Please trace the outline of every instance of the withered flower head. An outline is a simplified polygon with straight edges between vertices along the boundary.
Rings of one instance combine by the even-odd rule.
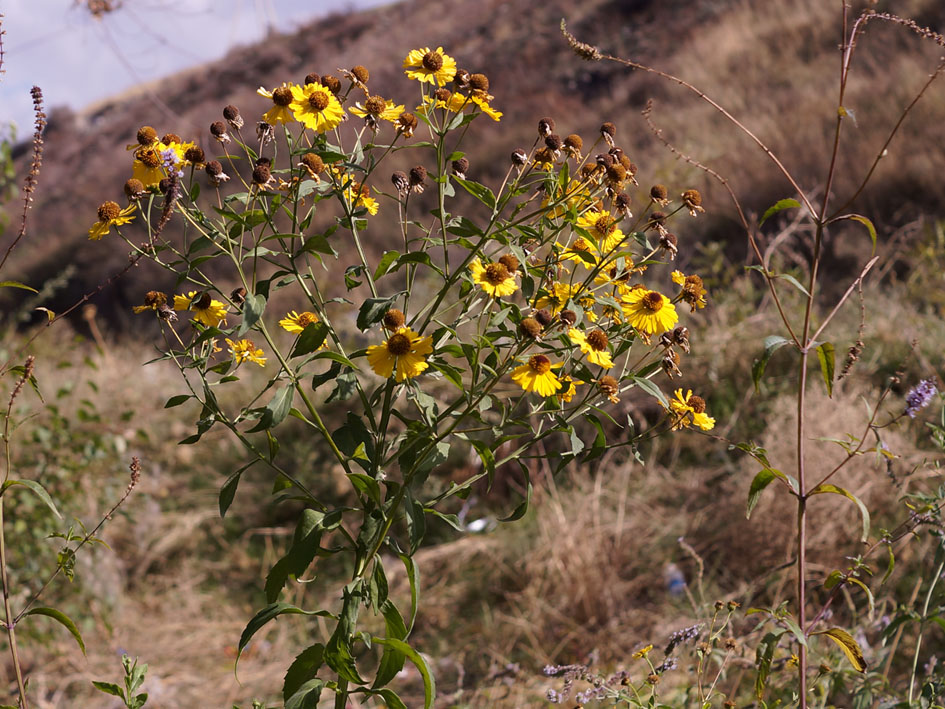
[[[577,319],[576,313],[570,310],[566,309],[560,312],[559,316],[562,322],[564,322],[567,326],[571,326],[575,324]]]
[[[404,313],[397,309],[391,309],[386,311],[382,320],[384,328],[391,331],[395,331],[404,326],[406,321]]]
[[[391,180],[397,190],[401,198],[408,194],[410,187],[409,179],[406,173],[402,171],[396,171],[391,175]]]
[[[230,104],[223,108],[223,117],[234,130],[238,130],[245,124],[239,110],[235,105]]]
[[[540,323],[543,328],[549,326],[553,321],[553,317],[549,310],[541,309],[534,313],[533,317]]]
[[[230,137],[227,132],[227,124],[222,121],[214,121],[209,128],[210,132],[214,139],[223,144],[231,141]]]
[[[466,174],[469,168],[469,161],[466,157],[462,157],[452,161],[451,166],[452,172],[461,179],[466,179]]]
[[[441,87],[434,91],[434,96],[437,101],[441,101],[445,103],[448,103],[453,93],[449,90]]]
[[[320,83],[325,87],[333,94],[337,95],[341,89],[341,80],[332,75],[323,75],[320,79]]]
[[[150,126],[143,126],[136,132],[136,138],[138,143],[143,146],[150,146],[157,141],[157,134],[155,129]]]
[[[374,116],[380,115],[387,107],[387,103],[386,99],[378,95],[370,96],[365,100],[364,108],[367,113]]]
[[[351,68],[350,72],[357,80],[363,84],[367,83],[370,77],[370,74],[367,68],[362,65],[356,65]]]
[[[631,198],[629,194],[625,192],[618,192],[614,199],[614,205],[617,212],[628,218],[633,216],[630,211]]]
[[[425,178],[427,177],[427,170],[421,164],[410,169],[409,174],[409,185],[414,191],[419,193],[423,191]]]
[[[691,216],[695,217],[698,212],[702,212],[706,211],[702,207],[702,197],[698,190],[692,189],[688,189],[682,193],[682,199]]]
[[[544,138],[545,145],[550,149],[554,151],[559,151],[563,146],[563,142],[559,135],[552,133]]]
[[[264,121],[259,121],[256,125],[256,130],[257,138],[260,142],[261,146],[273,141],[274,137],[274,130],[272,125]]]
[[[532,339],[538,338],[542,332],[542,326],[535,318],[527,317],[522,319],[519,325],[519,332],[525,337]]]
[[[581,150],[583,146],[583,140],[578,134],[569,134],[564,140],[564,147],[569,156],[576,159],[581,159]]]
[[[606,173],[606,177],[609,183],[616,186],[622,184],[627,176],[627,172],[623,165],[619,163],[614,163],[607,168]]]
[[[265,187],[273,180],[269,166],[265,164],[260,164],[255,167],[252,174],[252,180],[255,185]]]
[[[304,85],[315,84],[321,84],[321,79],[320,75],[316,72],[311,72],[305,76],[304,81]]]
[[[454,86],[459,89],[464,89],[470,86],[471,79],[471,75],[469,71],[465,69],[458,69],[453,79]]]
[[[659,240],[659,247],[665,250],[669,256],[670,260],[674,260],[678,252],[678,240],[675,235],[661,228]]]
[[[539,120],[538,125],[538,130],[539,136],[543,138],[553,133],[555,128],[555,120],[549,117],[544,117]]]
[[[231,292],[230,297],[231,301],[237,306],[242,305],[245,299],[247,293],[246,289],[242,287],[238,287]]]
[[[511,160],[514,165],[520,166],[524,166],[527,162],[527,155],[525,151],[521,149],[516,149],[511,155]]]
[[[614,158],[608,153],[601,153],[595,156],[595,160],[596,164],[605,169],[611,167],[614,163]]]
[[[618,403],[619,399],[617,395],[619,391],[619,383],[613,376],[605,375],[598,380],[598,385],[599,391],[605,395],[613,403]]]
[[[270,158],[264,156],[260,156],[254,161],[254,166],[259,166],[263,165],[267,167],[271,168],[271,164],[272,162]]]
[[[600,128],[601,135],[611,148],[615,146],[614,140],[616,133],[616,126],[611,122],[604,122]]]
[[[489,79],[485,74],[479,73],[474,73],[469,76],[469,86],[474,89],[486,92],[489,90]]]
[[[181,138],[177,133],[168,132],[160,139],[166,145],[168,145],[175,143],[179,144],[183,142]]]
[[[667,216],[663,211],[653,211],[649,216],[649,218],[645,228],[649,229],[653,229],[664,226]]]
[[[665,374],[671,379],[678,376],[682,376],[681,370],[679,369],[680,357],[674,350],[668,349],[661,360],[661,367]]]
[[[129,200],[139,200],[145,193],[145,186],[139,179],[132,178],[127,180],[124,186],[124,192]]]
[[[512,254],[505,254],[498,259],[498,262],[505,266],[509,273],[513,273],[518,270],[520,263],[518,259]]]
[[[185,151],[184,156],[185,160],[196,165],[202,165],[205,161],[205,154],[202,148],[198,146],[191,146]]]
[[[404,112],[397,118],[398,122],[397,131],[407,138],[411,137],[418,124],[418,120],[414,114],[408,112]]]
[[[320,156],[314,153],[304,153],[300,159],[300,165],[308,172],[309,176],[317,180],[319,175],[325,168],[324,162]]]
[[[672,332],[672,339],[673,343],[681,348],[686,354],[690,353],[689,331],[687,327],[681,326],[676,328]]]
[[[651,187],[650,192],[650,196],[653,201],[665,206],[668,201],[668,191],[665,185],[661,184],[656,184]]]

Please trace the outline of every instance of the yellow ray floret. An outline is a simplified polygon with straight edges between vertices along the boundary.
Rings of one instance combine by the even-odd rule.
[[[482,288],[484,292],[493,297],[500,297],[510,295],[518,289],[518,283],[505,265],[497,262],[483,265],[477,257],[470,263],[470,269],[473,281]]]
[[[391,376],[396,368],[396,378],[399,383],[406,379],[416,377],[429,367],[425,357],[433,352],[431,336],[423,337],[408,327],[401,327],[382,344],[369,347],[366,353],[369,364],[374,372],[380,376],[387,378]]]
[[[434,52],[427,47],[423,48],[412,50],[404,60],[403,67],[408,78],[441,86],[453,80],[457,69],[455,60],[444,53],[442,47],[438,47]]]
[[[546,355],[536,354],[531,357],[526,364],[520,366],[513,370],[511,374],[513,380],[527,392],[533,391],[544,397],[551,396],[562,388],[562,383],[552,370],[561,366],[561,363],[553,364]]]
[[[303,87],[291,86],[292,101],[289,106],[295,119],[308,128],[318,133],[323,133],[336,127],[344,118],[344,112],[340,103],[328,88],[320,84],[310,83]]]
[[[221,323],[226,324],[227,310],[225,304],[220,301],[211,298],[208,293],[204,293],[195,300],[196,291],[191,291],[186,295],[174,295],[174,310],[179,311],[188,310],[194,312],[193,319],[209,327],[216,327]]]
[[[660,334],[674,327],[678,320],[678,315],[675,307],[667,297],[655,291],[648,290],[644,287],[632,288],[622,299],[622,309],[628,323],[637,330],[647,335]]]

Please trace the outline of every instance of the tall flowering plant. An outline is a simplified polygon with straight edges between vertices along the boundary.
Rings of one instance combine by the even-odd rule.
[[[303,502],[293,542],[265,579],[266,605],[249,622],[239,642],[240,653],[267,622],[286,614],[321,616],[331,629],[301,652],[285,676],[286,706],[308,706],[323,694],[375,696],[391,707],[405,705],[388,686],[409,659],[423,676],[426,707],[434,701],[434,677],[409,638],[417,612],[418,574],[414,558],[431,516],[463,530],[448,504],[505,464],[518,463],[530,492],[528,459],[553,446],[563,464],[673,429],[714,427],[703,398],[680,386],[667,398],[691,344],[682,318],[706,306],[707,293],[699,276],[672,269],[677,242],[670,225],[704,210],[696,189],[672,194],[664,185],[638,189],[638,168],[618,145],[616,126],[606,121],[591,146],[575,133],[561,137],[552,118],[541,118],[531,149],[515,149],[501,181],[491,187],[476,180],[476,163],[461,148],[468,125],[482,116],[500,121],[486,75],[465,71],[441,48],[410,51],[402,66],[420,89],[413,111],[369,89],[369,71],[358,65],[337,76],[310,74],[302,85],[286,83],[257,92],[268,102],[253,130],[232,104],[210,128],[214,158],[193,142],[143,126],[131,148],[132,176],[125,185],[126,205],[106,201],[88,235],[97,241],[114,231],[135,253],[177,274],[179,293],[144,292],[136,312],[155,316],[166,338],[162,359],[178,367],[187,390],[167,401],[167,407],[198,402],[196,432],[181,443],[193,444],[212,428],[226,428],[242,443],[248,459],[221,487],[220,510],[225,515],[247,468],[261,465],[277,476],[279,497]],[[322,494],[323,471],[298,472],[279,451],[290,420],[319,437],[351,489],[341,505]],[[306,609],[281,600],[286,583],[305,575],[317,556],[341,559],[350,576],[333,608]],[[663,412],[646,432],[614,417],[621,397],[652,397]],[[433,474],[453,454],[474,451],[481,465],[459,481],[442,482]],[[389,564],[402,564],[411,583],[412,607],[405,613],[388,593]],[[265,384],[239,383],[248,366],[265,370]],[[345,401],[346,419],[333,425],[325,404]],[[399,246],[384,251],[373,245],[394,230]],[[528,507],[528,494],[506,520],[520,519]],[[131,235],[143,222],[146,241]],[[173,220],[181,234],[164,229]]]

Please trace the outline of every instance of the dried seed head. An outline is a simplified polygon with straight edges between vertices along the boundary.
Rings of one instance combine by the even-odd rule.
[[[609,341],[606,333],[599,329],[595,329],[586,336],[587,343],[596,351],[602,351],[607,348]]]
[[[553,164],[555,161],[555,152],[547,147],[543,147],[535,151],[534,156],[534,162],[542,164]]]
[[[180,136],[174,133],[169,132],[162,136],[161,141],[164,145],[169,145],[175,143],[179,144],[183,141]]]
[[[143,146],[151,146],[157,139],[157,134],[155,129],[150,126],[143,126],[137,131],[136,138],[138,143]]]
[[[583,148],[583,139],[577,134],[569,134],[564,140],[564,147],[572,157],[579,158],[581,149]]]
[[[670,259],[673,260],[678,252],[678,240],[676,236],[662,228],[659,239],[659,247],[665,250],[668,254]]]
[[[311,173],[316,175],[322,172],[325,168],[323,160],[320,156],[314,153],[306,153],[301,156],[300,161]]]
[[[333,75],[323,75],[320,79],[320,83],[333,94],[337,95],[341,89],[341,81]]]
[[[562,19],[560,27],[562,33],[568,42],[570,48],[580,57],[588,61],[599,61],[603,58],[600,50],[594,46],[577,40],[567,29],[565,21]]]
[[[235,105],[230,104],[223,108],[223,114],[224,118],[234,130],[238,130],[245,124],[239,110]]]
[[[682,193],[682,198],[685,204],[689,207],[699,207],[702,203],[702,198],[700,192],[694,189],[688,189]]]
[[[625,192],[619,192],[614,199],[614,204],[617,211],[627,216],[631,202],[631,196]]]
[[[543,138],[553,133],[555,128],[555,120],[549,117],[544,117],[539,120],[538,125],[538,130],[539,136]]]
[[[97,213],[100,221],[107,222],[117,218],[121,211],[120,205],[113,201],[106,201],[99,206]]]
[[[625,180],[627,176],[627,172],[624,166],[619,163],[615,163],[607,168],[606,175],[607,179],[612,183],[619,184]]]
[[[367,68],[362,65],[356,65],[350,69],[350,73],[359,81],[362,83],[367,83],[370,77],[370,74]]]
[[[135,157],[148,168],[158,168],[162,163],[162,157],[153,149],[141,149],[135,152]]]
[[[321,84],[321,79],[320,75],[316,72],[311,72],[305,76],[304,81],[304,85],[315,84]]]
[[[654,685],[658,684],[660,680],[660,676],[656,673],[652,673],[647,676],[646,681],[649,685]]]
[[[414,114],[408,112],[404,112],[398,118],[398,125],[397,130],[406,138],[411,137],[418,124],[418,120]]]
[[[682,374],[679,368],[680,358],[678,354],[670,348],[663,357],[661,361],[661,368],[667,375],[671,379]]]
[[[687,327],[681,326],[676,328],[672,332],[672,339],[673,343],[681,348],[686,354],[690,353],[689,331]]]
[[[292,103],[293,98],[291,90],[287,87],[283,86],[273,90],[272,95],[272,100],[275,105],[280,106],[287,106]]]
[[[386,311],[382,319],[383,325],[386,329],[393,331],[397,330],[405,325],[405,316],[403,312],[397,309],[391,309]]]
[[[553,321],[553,316],[549,311],[545,309],[541,309],[534,313],[534,319],[538,321],[543,328],[549,326]]]
[[[257,185],[266,185],[272,178],[269,166],[265,164],[260,164],[255,167],[252,174],[253,183]]]
[[[256,125],[256,132],[257,138],[260,142],[262,146],[274,139],[274,130],[272,125],[265,121],[259,121]]]
[[[206,173],[211,177],[216,177],[220,176],[223,172],[222,165],[219,161],[214,160],[207,163],[205,167]]]
[[[465,69],[458,69],[453,79],[454,86],[459,89],[464,89],[470,86],[471,79],[471,75],[469,71]]]
[[[652,186],[650,192],[650,196],[653,200],[657,202],[661,202],[667,199],[668,195],[668,191],[665,185],[661,184],[657,184]]]
[[[613,376],[605,375],[598,380],[598,386],[601,392],[610,397],[615,396],[619,390],[619,383]]]
[[[505,266],[505,267],[509,273],[513,273],[518,270],[520,263],[518,259],[513,254],[505,254],[498,259],[499,263]]]
[[[139,179],[132,178],[127,180],[124,186],[124,194],[131,200],[136,200],[141,198],[145,192],[145,186]]]
[[[256,159],[253,166],[258,166],[263,165],[271,168],[271,159],[265,156],[261,156]]]
[[[489,88],[489,79],[485,74],[479,73],[470,74],[469,81],[469,85],[472,89],[488,92]]]
[[[242,287],[238,287],[231,292],[230,297],[231,301],[237,306],[242,305],[245,299],[247,293],[246,289]]]
[[[692,395],[689,399],[688,403],[692,408],[695,413],[704,413],[706,409],[706,404],[705,400],[701,397],[696,395]]]
[[[616,127],[614,123],[610,122],[604,122],[600,127],[600,131],[605,140],[608,140],[608,144],[613,148],[613,140],[616,134]]]
[[[522,336],[532,339],[538,338],[542,332],[542,326],[535,318],[527,317],[522,319],[519,325],[519,331]]]
[[[554,151],[559,151],[563,146],[563,142],[561,138],[556,134],[552,133],[544,138],[545,145],[550,149]]]
[[[399,332],[392,335],[387,342],[387,348],[390,354],[397,356],[402,356],[408,354],[412,348],[412,344],[409,338],[404,334]]]
[[[577,319],[576,315],[573,311],[565,309],[560,312],[559,316],[562,322],[564,322],[567,326],[571,326],[575,324]]]
[[[521,149],[516,149],[511,155],[511,161],[514,165],[519,166],[524,166],[527,162],[527,155],[525,151]]]
[[[724,642],[724,647],[729,651],[733,651],[737,650],[738,646],[737,640],[733,637],[727,637]]]
[[[184,157],[186,161],[196,164],[201,164],[205,162],[205,154],[202,148],[198,146],[190,146],[185,152]]]
[[[610,167],[614,164],[614,158],[608,153],[601,153],[595,156],[595,160],[596,164],[606,169]]]
[[[409,183],[411,187],[415,187],[423,185],[426,177],[427,177],[427,170],[421,164],[410,169],[409,174]]]
[[[452,92],[445,88],[440,87],[434,91],[434,96],[436,100],[441,101],[445,103],[449,102]]]
[[[654,211],[649,215],[649,219],[646,228],[651,229],[655,228],[658,226],[664,226],[667,215],[661,211]]]
[[[142,303],[148,308],[157,310],[156,309],[166,304],[167,302],[167,298],[166,294],[160,291],[153,290],[147,292]]]
[[[443,56],[437,52],[433,51],[429,51],[422,57],[422,65],[427,71],[436,72],[442,68],[443,64]]]
[[[387,101],[381,96],[371,96],[366,99],[364,106],[367,113],[376,116],[382,114],[387,107]]]
[[[465,179],[467,173],[469,168],[469,161],[465,156],[451,162],[451,171],[461,179]]]
[[[402,171],[396,171],[391,175],[391,180],[400,195],[403,196],[408,193],[410,186],[408,177],[406,173]]]
[[[222,121],[214,121],[210,126],[209,130],[214,137],[218,139],[227,134],[227,125]]]

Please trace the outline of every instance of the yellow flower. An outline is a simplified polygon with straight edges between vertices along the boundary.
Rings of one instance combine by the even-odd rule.
[[[559,250],[559,259],[563,261],[571,261],[588,268],[592,265],[596,264],[597,258],[594,253],[596,249],[593,244],[581,237],[579,237],[573,241],[571,245],[566,247],[555,241],[555,248]]]
[[[395,105],[393,101],[385,99],[380,96],[369,96],[365,101],[363,106],[359,101],[350,111],[352,114],[365,119],[366,123],[373,128],[379,120],[385,120],[397,125],[400,116],[404,111],[404,105]]]
[[[255,363],[262,367],[267,363],[262,349],[256,348],[255,344],[250,339],[242,339],[235,342],[226,337],[226,342],[229,346],[229,352],[236,361],[238,365],[246,361],[250,361]]]
[[[678,315],[674,306],[665,295],[640,287],[631,289],[629,293],[622,298],[622,308],[628,323],[637,330],[647,335],[654,334],[660,334],[673,328],[678,320]]]
[[[141,181],[145,187],[156,185],[166,176],[163,166],[163,160],[159,148],[162,144],[158,142],[151,146],[140,148],[134,152],[133,173],[133,178]]]
[[[352,209],[365,208],[371,216],[376,215],[379,209],[379,205],[378,201],[370,196],[370,191],[368,187],[356,182],[352,182],[350,186],[345,190],[344,194],[345,200],[352,205]]]
[[[550,308],[553,314],[557,314],[563,309],[567,302],[581,290],[581,285],[571,285],[559,282],[555,282],[552,286],[551,291],[547,292],[536,301],[535,306],[537,309]]]
[[[382,344],[368,347],[366,354],[372,370],[377,374],[386,378],[391,376],[396,365],[396,380],[402,383],[405,379],[416,377],[429,367],[425,357],[433,352],[431,336],[423,337],[408,327],[401,327]]]
[[[293,85],[283,82],[281,86],[270,91],[261,86],[256,93],[273,101],[273,107],[263,115],[264,120],[271,125],[291,123],[295,119],[291,107],[294,95],[293,88],[299,88]]]
[[[573,327],[569,329],[568,335],[572,342],[578,345],[590,363],[609,369],[614,366],[611,355],[608,349],[608,339],[606,333],[599,329],[595,329],[587,335]]]
[[[427,46],[422,49],[412,50],[404,60],[403,67],[408,78],[441,86],[453,80],[457,69],[455,59],[443,53],[442,47],[438,47],[435,51],[431,51]]]
[[[684,396],[681,388],[674,391],[675,399],[671,400],[669,409],[674,415],[672,430],[677,430],[684,427],[694,425],[705,431],[711,430],[715,424],[715,419],[705,413],[706,405],[704,399],[694,394],[689,389]]]
[[[616,222],[607,210],[600,211],[590,211],[580,216],[576,222],[577,226],[587,230],[595,240],[599,252],[603,254],[609,253],[618,247],[626,238],[623,232],[616,226]]]
[[[511,374],[513,380],[521,386],[525,392],[533,391],[544,397],[551,396],[563,387],[561,382],[552,370],[562,364],[552,364],[548,357],[542,354],[536,354],[531,357],[526,364],[520,366],[513,370]]]
[[[633,653],[632,656],[633,659],[642,659],[647,657],[648,653],[652,650],[654,646],[650,644]]]
[[[98,208],[98,215],[99,219],[88,231],[89,239],[94,240],[100,240],[103,236],[109,234],[111,226],[119,226],[129,222],[135,218],[132,215],[136,208],[134,202],[123,209],[116,203],[112,201],[107,201]]]
[[[166,306],[167,301],[167,297],[165,293],[158,291],[148,291],[145,296],[143,305],[133,306],[133,312],[137,314],[150,310],[158,311]]]
[[[570,375],[562,375],[559,379],[562,385],[563,389],[556,394],[559,401],[563,403],[570,403],[575,395],[576,393],[576,385],[580,385],[584,383],[579,380],[574,380]]]
[[[700,276],[696,275],[685,276],[682,272],[676,270],[671,273],[672,281],[682,287],[679,297],[684,301],[689,304],[691,308],[691,312],[705,307],[706,303],[705,296],[707,292]]]
[[[216,327],[221,323],[226,324],[227,309],[225,305],[220,301],[211,298],[209,293],[204,293],[195,301],[196,291],[191,291],[186,295],[174,295],[174,310],[178,311],[189,310],[196,314],[192,317],[197,321],[209,327]]]
[[[294,85],[289,88],[293,98],[290,107],[296,120],[317,133],[323,133],[336,127],[344,118],[344,112],[339,101],[329,89],[319,84],[311,83],[301,87]]]
[[[499,111],[493,109],[489,103],[494,97],[486,93],[474,90],[470,96],[470,100],[486,115],[496,122],[500,121],[503,114]]]
[[[510,295],[518,289],[518,283],[505,265],[498,262],[483,266],[479,259],[475,258],[470,265],[473,281],[481,287],[485,293],[493,297],[500,297]]]
[[[307,325],[318,322],[319,320],[316,314],[307,311],[300,313],[294,310],[287,313],[285,317],[277,323],[285,330],[291,333],[297,334],[302,332]]]

